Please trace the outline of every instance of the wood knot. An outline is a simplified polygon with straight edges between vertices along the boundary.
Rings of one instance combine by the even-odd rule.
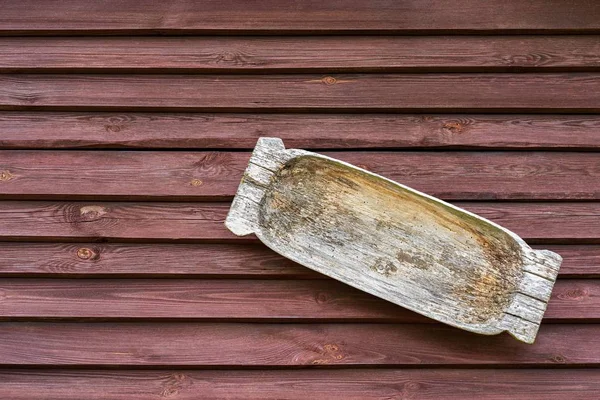
[[[443,124],[443,128],[453,133],[460,133],[464,130],[464,126],[462,123],[456,122],[447,122]]]
[[[330,352],[338,351],[339,349],[339,347],[335,344],[325,344],[323,347],[325,351]]]
[[[114,124],[108,124],[110,125],[105,125],[105,128],[107,132],[117,133],[121,131],[121,126]]]
[[[5,182],[9,181],[15,178],[15,176],[8,170],[2,170],[4,171],[0,171],[0,181]]]
[[[404,387],[406,390],[413,391],[420,389],[420,387],[419,383],[410,381],[406,383],[405,383]]]
[[[89,248],[79,248],[77,251],[77,257],[83,260],[94,260],[98,259],[99,255],[93,250]]]
[[[193,179],[190,181],[190,185],[194,187],[198,187],[202,185],[203,183],[203,181],[199,179]]]
[[[322,304],[326,303],[329,299],[329,297],[326,293],[322,292],[320,292],[315,295],[315,300],[317,304]]]
[[[107,213],[108,211],[105,207],[99,206],[95,206],[91,205],[93,206],[85,206],[80,208],[80,216],[84,219],[88,221],[92,221],[98,219]]]
[[[172,374],[165,379],[163,385],[160,395],[164,398],[168,398],[172,397],[177,396],[182,389],[184,389],[187,384],[189,384],[189,378],[184,374]]]
[[[517,54],[509,56],[504,56],[500,58],[501,61],[504,65],[514,67],[526,67],[541,66],[546,64],[553,58],[550,55],[542,53],[527,53],[523,54]]]
[[[588,296],[587,292],[584,290],[579,288],[575,288],[575,289],[568,290],[563,293],[558,294],[558,298],[565,300],[579,300]]]
[[[321,79],[322,82],[327,85],[333,85],[337,83],[337,81],[334,77],[328,76]]]
[[[556,363],[562,364],[566,363],[566,358],[564,356],[560,355],[556,355],[552,357],[551,356],[551,360]]]
[[[370,267],[370,269],[378,273],[387,277],[388,277],[394,274],[398,271],[398,267],[393,263],[392,262],[381,259],[377,259],[375,263]]]
[[[259,61],[253,62],[251,57],[250,60],[244,53],[237,51],[224,51],[224,52],[216,54],[214,61],[217,64],[222,64],[239,66],[248,65],[256,65],[261,63]]]
[[[326,344],[322,346],[320,357],[315,359],[311,361],[311,364],[316,365],[328,364],[335,363],[345,358],[345,356],[342,352],[340,348],[337,344]]]
[[[226,52],[221,53],[219,57],[219,60],[230,62],[236,60],[237,56],[235,53],[230,51],[226,51]]]
[[[339,360],[343,360],[344,356],[340,351],[339,345],[335,344],[326,344],[323,346],[324,354],[325,355],[329,357],[334,361]]]

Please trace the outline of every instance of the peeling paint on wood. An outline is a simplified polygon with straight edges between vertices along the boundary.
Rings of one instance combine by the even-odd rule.
[[[497,334],[506,330],[516,338],[533,344],[563,258],[550,251],[532,249],[518,236],[494,223],[469,212],[365,170],[326,156],[297,149],[285,149],[281,140],[274,138],[260,138],[255,148],[226,220],[227,227],[237,235],[256,234],[258,238],[275,251],[305,266],[367,292],[447,324],[482,334]]]

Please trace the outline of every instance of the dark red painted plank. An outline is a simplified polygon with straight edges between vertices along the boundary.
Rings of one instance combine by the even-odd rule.
[[[549,245],[547,246],[533,246],[536,248],[546,248],[556,252],[563,257],[563,263],[560,270],[561,277],[566,278],[581,277],[585,276],[599,278],[600,276],[600,247],[596,246],[577,246]]]
[[[409,323],[434,321],[338,282],[327,280],[158,280],[132,279],[128,280],[106,279],[95,280],[43,279],[4,279],[0,284],[0,319],[23,318],[31,319],[64,318],[145,319],[180,319],[294,322],[299,321],[345,321]],[[593,279],[577,280],[558,280],[555,286],[545,317],[546,322],[600,322],[600,280]]]
[[[0,151],[0,199],[142,200],[216,200],[231,199],[236,191],[251,153],[229,152],[136,152],[112,151],[20,151]],[[416,189],[447,200],[565,200],[600,199],[600,153],[490,152],[483,153],[465,152],[330,152],[325,154],[362,167]]]
[[[154,148],[225,148],[252,149],[260,136],[273,136],[282,138],[288,147],[321,149],[384,148],[468,148],[486,149],[491,148],[538,149],[600,149],[600,117],[595,115],[433,115],[273,114],[116,113],[92,112],[83,113],[43,112],[18,112],[2,111],[0,115],[0,148],[76,148],[83,147]]]
[[[265,72],[369,72],[417,70],[440,71],[545,70],[588,70],[600,68],[600,36],[543,36],[489,37],[467,36],[396,37],[243,37],[147,38],[143,37],[61,38],[1,38],[0,43],[0,72],[115,72],[119,71],[152,72],[176,71],[193,73],[206,72],[256,71]]]
[[[448,365],[529,366],[597,366],[600,362],[600,340],[597,324],[542,324],[535,345],[529,345],[518,341],[506,334],[495,336],[480,335],[436,324],[293,324],[179,323],[58,323],[5,322],[0,324],[0,365],[91,366],[97,365],[148,366],[216,366],[249,367],[274,366],[287,367],[325,365],[353,366],[364,365],[399,366]]]
[[[228,231],[223,223],[229,208],[228,203],[150,203],[1,201],[0,206],[0,240],[41,241],[72,240],[80,241],[99,240],[161,241],[255,241],[255,236],[238,237]],[[457,206],[462,207],[502,225],[534,243],[600,243],[600,203],[595,202],[527,203],[497,203],[455,202]]]
[[[575,320],[584,319],[590,316],[590,320],[600,321],[600,288],[600,280],[558,280],[553,290],[551,299],[544,317],[553,320],[557,321],[561,319],[567,320],[571,319]]]
[[[262,111],[266,110],[287,111],[322,111],[335,110],[375,112],[388,111],[496,111],[518,112],[529,111],[558,112],[600,112],[600,75],[592,73],[555,73],[545,74],[534,73],[530,74],[388,74],[336,75],[332,76],[314,75],[68,75],[0,75],[0,110],[117,110]]]
[[[0,276],[96,277],[116,276],[125,277],[176,277],[263,278],[299,278],[324,279],[324,276],[299,265],[279,255],[262,245],[226,244],[121,244],[87,243],[76,244],[60,243],[22,243],[0,242]],[[577,264],[586,276],[594,273],[595,264],[589,265],[583,260]],[[580,256],[581,251],[575,253]]]
[[[0,242],[0,277],[47,277],[54,278],[77,277],[147,277],[180,278],[184,277],[221,278],[266,278],[326,279],[326,277],[290,261],[261,245],[223,244],[129,244],[83,243],[79,244],[55,243]],[[560,278],[600,278],[600,245],[543,245],[533,247],[549,249],[558,253],[564,258],[560,273]]]
[[[483,217],[491,220],[515,232],[522,237],[528,239],[532,242],[561,242],[570,240],[588,242],[596,242],[591,236],[595,236],[595,228],[600,217],[600,203],[508,203],[502,204],[457,202],[456,204]]]
[[[71,240],[75,239],[100,240],[104,239],[123,240],[137,240],[143,238],[158,240],[180,241],[201,240],[256,240],[253,236],[241,238],[230,233],[224,226],[224,220],[230,204],[222,203],[94,203],[9,201],[0,203],[0,238],[20,240],[26,239],[47,240],[64,239]]]
[[[15,400],[79,400],[83,398],[94,400],[137,400],[141,398],[174,398],[182,400],[197,400],[199,394],[207,398],[239,398],[261,400],[295,399],[372,400],[410,398],[428,400],[477,398],[483,400],[505,400],[508,392],[511,399],[543,400],[582,399],[593,399],[600,390],[600,369],[454,369],[383,369],[253,370],[242,371],[236,370],[145,370],[50,370],[0,369],[0,397]]]
[[[600,23],[596,17],[600,12],[599,4],[592,0],[579,0],[549,3],[543,0],[520,1],[516,0],[494,1],[484,3],[474,0],[461,0],[450,2],[439,0],[409,0],[397,2],[383,0],[328,2],[310,0],[299,3],[249,2],[242,0],[222,1],[212,0],[197,2],[187,0],[138,2],[133,0],[122,1],[112,0],[95,1],[67,0],[53,0],[40,3],[33,0],[3,1],[3,12],[0,18],[0,32],[7,34],[89,34],[111,33],[126,34],[169,33],[173,34],[208,33],[329,33],[333,32],[376,33],[446,32],[451,33],[478,32],[532,32],[539,33],[600,31]]]
[[[0,292],[3,300],[0,304],[0,318],[122,318],[133,319],[156,318],[179,319],[184,318],[203,319],[289,322],[319,320],[347,321],[351,320],[409,322],[429,322],[428,320],[405,309],[362,292],[341,283],[328,280],[267,280],[145,280],[141,279],[123,280],[102,279],[98,280],[72,280],[4,279],[0,284]],[[587,315],[592,318],[593,310]]]

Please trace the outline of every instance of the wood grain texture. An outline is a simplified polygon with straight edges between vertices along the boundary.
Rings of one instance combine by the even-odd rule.
[[[596,246],[576,246],[549,245],[544,247],[563,256],[563,263],[560,272],[562,278],[573,278],[583,276],[592,277],[596,278],[600,277],[600,270],[596,270],[596,267],[600,267],[600,249]],[[585,274],[586,270],[589,274]],[[535,248],[540,246],[534,246]]]
[[[15,400],[79,400],[83,397],[95,400],[136,400],[141,397],[148,398],[174,397],[183,400],[197,399],[199,393],[208,398],[249,399],[264,400],[299,399],[374,400],[409,397],[426,400],[478,398],[484,400],[504,400],[509,392],[511,399],[543,400],[574,399],[588,400],[595,397],[600,389],[600,369],[454,369],[421,369],[358,369],[278,370],[235,371],[209,370],[118,370],[87,370],[45,369],[41,370],[9,369],[0,370],[0,397]]]
[[[297,264],[279,255],[262,245],[224,244],[170,244],[50,243],[0,242],[0,277],[11,277],[86,278],[110,277],[133,278],[220,278],[269,279],[273,278],[298,279],[329,279],[324,276]],[[596,245],[545,245],[533,247],[549,249],[561,255],[564,260],[559,272],[559,278],[600,278],[600,247]]]
[[[473,332],[488,335],[508,331],[518,340],[533,344],[547,306],[562,260],[559,255],[546,250],[534,251],[516,234],[474,214],[365,170],[324,155],[296,149],[286,149],[280,138],[260,138],[253,152],[225,222],[226,227],[237,235],[244,236],[253,233],[265,244],[277,252],[307,267],[361,290],[441,322]]]
[[[98,0],[0,0],[0,253],[0,398],[19,400],[179,398],[332,399],[590,399],[600,391],[600,159],[600,3],[592,0],[546,1],[411,0],[264,2],[238,0],[174,1]],[[290,148],[316,149],[445,199],[515,231],[533,245],[559,253],[565,258],[535,345],[521,344],[505,334],[489,338],[453,329],[336,282],[273,253],[253,237],[233,237],[222,224],[250,154],[260,136],[282,137]]]
[[[97,112],[22,112],[0,111],[0,148],[37,148],[41,149],[86,148],[107,148],[252,149],[260,136],[280,137],[292,148],[324,149],[445,148],[474,149],[600,149],[600,116],[594,115],[396,115],[326,114],[232,114]]]
[[[129,244],[83,243],[79,244],[59,243],[22,243],[0,242],[0,276],[6,277],[13,276],[80,277],[150,277],[175,278],[179,277],[226,278],[263,278],[324,279],[325,277],[280,256],[264,246],[260,245],[226,244]],[[593,273],[595,264],[588,263],[578,250],[580,258],[579,270],[588,275]]]
[[[252,237],[241,238],[230,233],[223,224],[229,208],[227,203],[177,203],[63,202],[31,201],[1,201],[0,206],[0,239],[26,241],[155,241],[229,241],[233,242],[256,241]],[[557,202],[503,203],[455,202],[454,204],[491,220],[511,230],[532,243],[577,244],[596,244],[600,242],[600,202]]]
[[[155,319],[178,320],[182,319],[235,321],[286,322],[301,321],[431,323],[435,321],[335,281],[325,280],[206,280],[180,279],[156,280],[134,279],[91,279],[81,280],[59,279],[6,279],[0,283],[0,291],[3,300],[0,304],[0,319],[70,319],[97,318],[115,320],[134,320]],[[570,279],[557,281],[543,322],[570,322],[579,323],[600,321],[600,279]],[[275,306],[272,299],[277,299]]]
[[[600,112],[600,76],[593,73],[533,74],[377,74],[324,76],[320,75],[116,75],[0,75],[0,110],[139,110],[156,111],[161,110],[212,111],[323,111],[336,110],[370,112],[400,111],[407,112],[418,110],[436,112],[453,111],[536,112]]]
[[[600,69],[600,36],[552,36],[480,37],[476,36],[386,37],[354,37],[232,37],[148,38],[144,37],[84,38],[0,38],[0,72],[168,72],[200,73],[205,72],[330,72],[435,71],[451,71],[592,70]]]
[[[34,240],[46,240],[59,238],[73,240],[86,238],[91,241],[114,240],[134,240],[149,236],[156,240],[182,241],[209,240],[228,241],[237,237],[227,231],[223,223],[228,209],[228,204],[202,203],[113,203],[23,202],[0,202],[0,218],[5,235],[0,235],[7,239],[22,240],[28,238]]]
[[[576,0],[565,3],[557,2],[550,4],[543,0],[533,0],[526,3],[515,0],[500,2],[490,2],[483,7],[477,0],[461,0],[450,3],[439,0],[391,2],[382,0],[368,2],[352,0],[332,3],[309,0],[298,4],[260,3],[233,0],[226,3],[214,0],[198,3],[182,0],[168,2],[152,1],[141,4],[133,0],[123,1],[112,0],[96,1],[48,1],[40,4],[32,0],[18,1],[10,0],[3,3],[4,8],[0,24],[0,32],[4,34],[76,34],[80,35],[107,34],[192,34],[227,33],[232,34],[255,33],[451,33],[493,32],[508,33],[599,32],[600,24],[596,17],[600,11],[597,3],[590,0]]]
[[[251,154],[238,152],[96,151],[11,151],[0,151],[0,199],[123,200],[204,200],[213,201],[232,199]],[[446,200],[600,200],[600,154],[588,152],[369,152],[358,152],[326,152],[322,154],[356,165],[418,190]]]
[[[600,346],[597,326],[593,324],[542,324],[535,346],[531,346],[514,340],[507,335],[482,336],[435,324],[273,324],[199,323],[78,323],[2,322],[0,326],[0,365],[7,366],[133,366],[156,367],[165,366],[291,367],[325,365],[348,366],[366,365],[393,366],[413,365],[418,366],[484,365],[491,366],[597,366],[600,362]]]

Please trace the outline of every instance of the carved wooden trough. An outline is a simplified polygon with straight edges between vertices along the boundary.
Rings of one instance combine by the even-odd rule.
[[[237,235],[255,234],[259,239],[276,252],[307,267],[369,293],[434,319],[469,331],[489,335],[507,331],[516,338],[528,343],[533,343],[548,302],[562,259],[558,254],[545,250],[533,250],[516,234],[492,222],[460,208],[347,163],[314,153],[296,149],[285,149],[282,140],[275,138],[261,138],[256,145],[226,220],[226,226]]]

